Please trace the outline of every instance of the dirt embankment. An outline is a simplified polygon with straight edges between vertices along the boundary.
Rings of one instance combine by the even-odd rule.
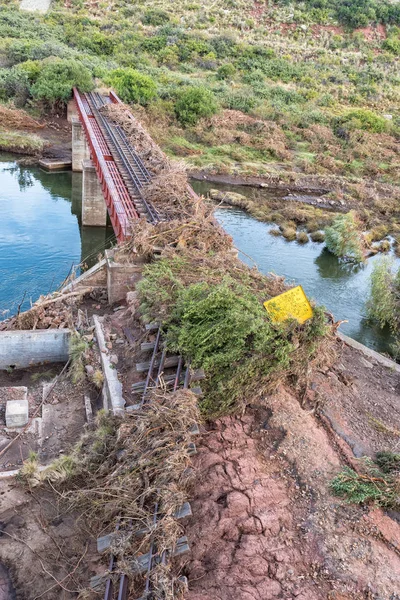
[[[229,600],[234,597],[244,600],[294,599],[299,600],[394,600],[400,593],[400,525],[381,510],[348,505],[332,495],[328,484],[345,463],[357,466],[355,455],[345,439],[314,415],[316,405],[303,408],[291,392],[282,388],[275,394],[262,396],[242,415],[221,419],[207,429],[195,461],[198,471],[192,522],[187,532],[191,545],[191,555],[185,571],[189,579],[189,600]],[[341,355],[332,368],[318,374],[310,387],[327,413],[334,407],[341,415],[341,426],[352,440],[373,455],[373,449],[393,449],[394,433],[400,422],[400,375],[368,361],[354,349],[344,347]],[[381,424],[379,432],[371,430],[371,417]],[[369,430],[371,444],[364,443]]]

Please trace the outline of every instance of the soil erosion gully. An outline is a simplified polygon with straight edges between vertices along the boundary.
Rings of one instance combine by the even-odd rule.
[[[109,96],[104,96],[98,93],[82,93],[74,88],[74,97],[78,112],[79,118],[83,126],[89,147],[91,159],[94,165],[100,182],[112,225],[118,241],[122,242],[130,236],[131,222],[143,216],[153,223],[160,221],[161,217],[152,204],[143,197],[143,186],[151,180],[151,174],[147,169],[140,157],[131,144],[122,128],[109,119],[101,110],[105,106],[112,103],[116,104],[121,103],[119,99],[112,91]]]

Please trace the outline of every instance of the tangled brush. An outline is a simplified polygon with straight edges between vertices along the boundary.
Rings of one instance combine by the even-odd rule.
[[[190,457],[190,444],[193,438],[188,430],[200,421],[196,397],[190,390],[181,390],[168,394],[156,389],[149,399],[149,403],[132,415],[126,415],[123,420],[99,413],[96,429],[85,434],[69,456],[62,457],[41,473],[41,479],[57,489],[64,507],[72,511],[78,510],[93,533],[115,530],[118,520],[121,529],[114,535],[110,550],[118,559],[118,570],[131,575],[133,598],[139,590],[142,581],[135,571],[135,558],[148,551],[150,543],[154,542],[159,555],[172,551],[183,532],[174,515],[187,499],[193,476]],[[172,568],[168,563],[154,570],[151,575],[154,586],[164,598],[178,598],[179,585]],[[155,510],[158,518],[154,524]]]
[[[155,175],[162,169],[164,164],[167,159],[165,155],[138,120],[131,112],[130,108],[123,104],[107,104],[99,110],[123,129],[128,139],[137,152],[147,168]]]

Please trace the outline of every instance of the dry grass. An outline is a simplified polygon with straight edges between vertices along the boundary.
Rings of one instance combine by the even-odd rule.
[[[4,106],[0,106],[0,127],[5,127],[5,128],[14,130],[17,129],[41,129],[45,126],[38,122],[28,115],[25,111],[11,108],[8,108]]]
[[[113,540],[110,551],[119,558],[118,570],[132,575],[133,585],[132,593],[140,592],[142,578],[134,575],[134,562],[136,557],[148,551],[150,540],[155,542],[158,554],[173,549],[182,533],[181,527],[174,515],[187,499],[193,476],[190,457],[191,427],[200,422],[196,396],[187,389],[168,394],[160,390],[154,391],[148,405],[133,415],[126,415],[122,421],[99,413],[95,430],[85,433],[70,456],[62,457],[39,475],[42,482],[47,482],[58,492],[63,508],[80,514],[86,526],[95,534],[106,531],[114,531],[118,519],[120,531]],[[151,572],[151,579],[163,598],[177,598],[176,592],[179,586],[171,567],[167,565]],[[25,469],[25,480],[37,486],[38,474]],[[145,529],[144,535],[138,535],[137,531]],[[154,525],[155,510],[158,518]]]
[[[147,168],[154,174],[158,174],[163,168],[167,159],[165,155],[161,150],[138,120],[132,113],[129,107],[123,104],[108,104],[100,110],[116,123],[122,127],[132,145],[140,156]]]
[[[180,215],[169,221],[162,221],[155,225],[151,224],[144,220],[136,221],[132,224],[133,235],[131,240],[117,250],[119,254],[118,260],[123,260],[133,252],[145,257],[152,257],[155,249],[162,250],[175,248],[195,250],[200,251],[207,255],[210,251],[230,253],[232,249],[232,239],[215,220],[212,206],[205,202],[203,198],[198,198],[182,208]]]

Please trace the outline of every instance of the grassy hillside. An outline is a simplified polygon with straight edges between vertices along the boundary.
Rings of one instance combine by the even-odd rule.
[[[137,111],[169,155],[182,157],[195,166],[225,172],[265,173],[284,170],[310,174],[372,177],[383,182],[397,183],[400,171],[397,149],[400,121],[398,109],[400,97],[400,4],[368,0],[308,0],[304,2],[253,2],[245,0],[202,1],[178,0],[172,4],[155,0],[136,2],[83,2],[79,0],[55,0],[49,13],[43,17],[20,13],[12,2],[2,2],[0,12],[0,100],[37,112],[57,109],[68,99],[73,83],[87,90],[94,84],[114,86],[126,102],[144,106]]]

